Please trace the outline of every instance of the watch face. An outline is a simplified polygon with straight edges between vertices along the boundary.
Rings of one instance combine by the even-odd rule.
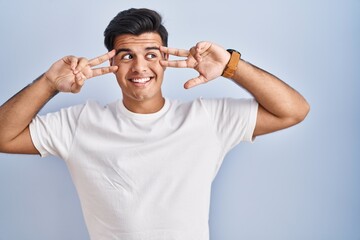
[[[237,50],[233,49],[228,49],[226,50],[230,53],[235,52],[239,53]]]

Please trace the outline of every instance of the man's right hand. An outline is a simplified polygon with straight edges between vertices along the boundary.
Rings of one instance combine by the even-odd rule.
[[[109,66],[105,67],[93,68],[111,59],[115,54],[115,50],[114,50],[90,60],[73,56],[67,56],[61,59],[54,63],[44,75],[47,80],[54,91],[78,93],[81,89],[86,79],[98,76],[117,71],[118,67],[116,66]]]
[[[115,50],[90,60],[83,58],[79,58],[72,56],[68,56],[61,59],[53,64],[48,71],[31,84],[26,87],[16,94],[0,107],[0,152],[13,153],[38,154],[38,150],[35,148],[30,135],[29,125],[33,118],[44,105],[48,101],[58,92],[71,92],[76,93],[80,91],[86,79],[117,71],[118,66],[112,66],[93,68],[109,60],[115,55]]]

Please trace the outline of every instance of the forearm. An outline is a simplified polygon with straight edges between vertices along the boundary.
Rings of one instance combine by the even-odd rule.
[[[309,106],[304,98],[295,90],[273,75],[245,61],[240,60],[236,71],[232,79],[234,81],[252,94],[260,105],[270,113],[276,117],[282,119],[290,119],[296,122],[303,120],[309,110]]]
[[[9,142],[15,138],[25,130],[28,126],[34,117],[40,110],[52,97],[56,95],[57,91],[49,84],[44,75],[41,75],[39,78],[16,94],[0,107],[0,143],[5,143]]]

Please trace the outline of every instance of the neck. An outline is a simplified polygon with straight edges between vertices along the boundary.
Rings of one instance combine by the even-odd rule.
[[[124,99],[123,98],[123,103],[126,108],[130,111],[135,113],[144,114],[148,114],[155,113],[161,110],[165,103],[165,99],[162,97],[156,100],[146,101],[128,101]]]

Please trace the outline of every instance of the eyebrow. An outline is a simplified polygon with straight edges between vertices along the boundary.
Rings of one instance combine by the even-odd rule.
[[[116,54],[114,55],[117,55],[121,52],[132,52],[131,49],[127,48],[120,48],[116,50]],[[146,47],[145,50],[156,50],[160,51],[160,48],[158,47],[152,46],[154,47]]]

